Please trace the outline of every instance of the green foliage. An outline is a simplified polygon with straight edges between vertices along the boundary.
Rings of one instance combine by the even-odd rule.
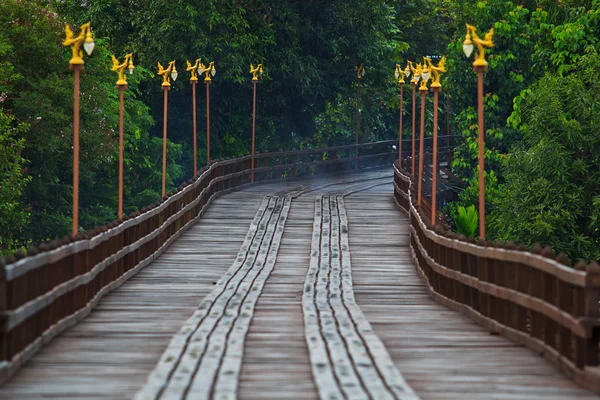
[[[600,259],[600,142],[597,128],[600,123],[598,108],[600,101],[600,56],[594,51],[589,50],[587,55],[578,58],[577,64],[565,70],[568,74],[564,76],[548,74],[533,86],[517,101],[511,121],[523,134],[523,140],[502,166],[506,182],[499,193],[498,206],[489,219],[490,233],[495,238],[530,244],[537,242],[551,245],[555,251],[563,251],[573,259]]]
[[[15,123],[14,118],[5,114],[0,109],[0,252],[12,252],[28,244],[23,237],[23,233],[29,221],[30,215],[23,202],[23,194],[26,186],[32,178],[25,176],[23,169],[26,161],[21,155],[24,145],[24,140],[15,138],[27,130],[27,125]],[[4,98],[5,94],[0,92],[0,102]],[[3,69],[0,65],[0,74]]]
[[[224,0],[177,2],[154,0],[138,3],[109,0],[82,2],[70,0],[60,4],[58,9],[79,22],[92,21],[97,34],[110,37],[112,47],[118,52],[133,51],[139,63],[154,69],[157,63],[176,59],[182,78],[188,74],[182,71],[185,61],[203,57],[204,61],[215,61],[218,73],[211,86],[211,144],[213,157],[236,156],[247,153],[250,149],[252,85],[249,64],[264,62],[265,72],[258,85],[257,148],[261,151],[290,147],[313,147],[319,143],[342,142],[335,132],[321,132],[315,120],[327,120],[330,112],[342,112],[353,120],[354,108],[345,106],[355,99],[356,78],[353,69],[356,64],[364,63],[367,71],[363,92],[363,116],[361,124],[365,140],[386,138],[395,122],[395,113],[390,114],[387,109],[397,105],[393,96],[398,90],[391,83],[393,60],[399,60],[408,45],[400,36],[396,21],[400,5],[390,0],[282,1],[233,2]],[[189,84],[187,79],[181,79],[175,83],[170,95],[170,138],[191,150],[192,133]],[[155,119],[159,121],[162,110],[159,80],[155,79],[143,85]],[[189,175],[191,163],[187,152],[178,163],[185,165],[185,176]],[[353,137],[354,123],[345,128],[341,136]],[[200,134],[198,148],[205,149],[205,138]],[[204,97],[199,95],[198,109],[204,110]],[[151,133],[159,137],[161,126],[157,124]],[[386,110],[381,117],[380,105]],[[202,150],[199,157],[206,156]]]
[[[568,254],[572,258],[598,258],[597,191],[592,165],[596,163],[587,151],[595,145],[588,143],[597,117],[593,116],[598,99],[594,94],[594,80],[600,34],[600,0],[554,2],[543,0],[518,2],[505,0],[477,1],[477,7],[457,2],[456,21],[461,25],[476,22],[481,36],[493,26],[495,47],[486,52],[490,68],[485,76],[485,140],[487,233],[490,238],[527,243],[542,242]],[[447,76],[446,87],[452,94],[453,109],[458,110],[453,126],[463,135],[464,143],[456,148],[453,170],[466,181],[467,187],[459,196],[460,201],[448,206],[453,216],[458,206],[475,205],[478,199],[478,138],[476,80],[471,68],[471,61],[464,58],[461,47],[465,31],[461,28],[450,47],[450,72]]]
[[[215,61],[218,73],[211,85],[212,158],[243,155],[250,150],[252,86],[247,66],[261,62],[267,67],[258,85],[257,151],[342,145],[354,142],[357,89],[353,65],[364,63],[367,74],[361,83],[360,142],[396,138],[398,123],[398,87],[392,76],[394,63],[420,59],[421,55],[449,56],[440,105],[440,131],[461,134],[464,140],[457,146],[452,170],[467,182],[457,201],[445,207],[471,237],[477,229],[478,167],[477,80],[470,63],[463,55],[464,23],[477,24],[481,37],[493,26],[495,47],[487,51],[489,69],[485,76],[485,186],[489,238],[529,243],[539,240],[575,257],[598,258],[600,211],[597,141],[593,134],[598,122],[598,49],[600,42],[600,0],[480,0],[470,3],[457,0],[416,0],[409,2],[382,0],[251,1],[201,0],[182,2],[151,0],[140,2],[113,0],[51,2],[56,13],[31,0],[6,0],[0,4],[0,229],[0,252],[68,234],[71,226],[72,132],[72,74],[67,70],[69,51],[61,45],[67,20],[77,26],[91,20],[97,40],[95,56],[87,58],[81,86],[81,225],[84,230],[115,218],[117,197],[118,101],[108,48],[120,56],[133,51],[137,73],[129,77],[125,114],[125,212],[132,211],[159,199],[161,182],[163,106],[159,78],[154,75],[156,64],[175,59],[181,77],[169,92],[168,188],[172,188],[191,175],[193,162],[191,100],[184,60]],[[205,106],[203,91],[198,92],[198,164],[202,165],[206,157],[203,117]],[[408,84],[404,91],[405,135],[410,137],[412,101]],[[425,132],[431,134],[432,96],[428,96]]]
[[[10,229],[3,230],[0,248],[6,250],[33,242],[38,243],[71,233],[72,159],[73,77],[68,68],[70,51],[62,45],[66,20],[30,1],[8,0],[0,4],[0,111],[10,119],[4,118],[0,130],[3,151],[8,151],[14,158],[2,162],[15,175],[17,171],[23,175],[21,182],[12,178],[5,188],[14,196],[4,204],[14,204],[18,198],[19,208],[6,205],[5,212],[16,213],[18,209],[22,216],[13,221],[3,215],[2,220],[10,224]],[[98,37],[94,56],[87,59],[81,78],[80,182],[80,201],[81,229],[86,230],[116,218],[118,141],[118,92],[115,87],[116,75],[110,68],[112,64],[106,41]],[[130,211],[147,205],[146,200],[159,198],[161,184],[160,175],[162,144],[151,138],[148,131],[154,123],[149,114],[150,108],[137,98],[142,95],[139,85],[140,81],[151,77],[151,72],[138,67],[135,74],[129,77],[129,86],[126,92],[125,127],[125,182],[128,192],[125,198],[126,209]],[[182,177],[181,167],[174,165],[174,160],[181,156],[181,146],[169,142],[169,185],[173,188]]]
[[[468,237],[474,237],[478,226],[478,214],[475,208],[476,207],[472,205],[466,208],[462,206],[458,206],[456,212],[453,216],[455,227],[458,233],[460,233]]]

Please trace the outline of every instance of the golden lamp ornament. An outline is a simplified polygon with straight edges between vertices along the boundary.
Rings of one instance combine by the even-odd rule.
[[[404,72],[399,64],[396,64],[396,67],[394,75],[400,85],[405,83],[404,76],[405,78],[405,74]]]
[[[129,73],[133,75],[134,66],[132,60],[132,53],[128,53],[124,58],[124,62],[120,64],[117,58],[112,54],[112,61],[113,65],[111,69],[113,71],[118,71],[118,80],[116,84],[118,86],[126,86],[127,84],[125,70],[128,69]]]
[[[433,63],[430,58],[426,58],[426,62],[429,70],[433,76],[433,81],[431,85],[431,89],[437,88],[441,88],[442,86],[440,82],[441,76],[442,73],[446,72],[445,66],[446,62],[446,57],[442,57],[442,58],[436,67]]]
[[[177,78],[178,74],[175,65],[175,61],[170,61],[166,70],[160,63],[159,61],[158,66],[158,75],[162,76],[163,78],[163,82],[161,86],[166,87],[171,87],[170,80],[172,78],[174,82]]]
[[[430,77],[430,73],[425,61],[425,65],[418,64],[417,66],[417,70],[419,71],[421,77],[421,81],[419,89],[421,91],[427,91],[427,83]]]
[[[69,63],[71,65],[84,65],[83,56],[83,52],[81,49],[82,45],[88,56],[92,55],[95,45],[91,32],[91,26],[89,22],[80,26],[80,34],[76,37],[74,37],[74,33],[68,25],[65,28],[66,39],[62,42],[64,46],[72,46],[72,57]]]
[[[417,84],[419,81],[421,77],[421,73],[422,69],[419,63],[416,68],[413,62],[412,61],[408,61],[408,67],[406,68],[409,68],[413,76],[412,80],[411,78],[411,83]]]
[[[258,64],[257,67],[254,67],[253,64],[250,64],[250,73],[253,74],[252,82],[253,81],[257,81],[259,80],[258,76],[263,73],[263,67],[262,63],[260,64]]]
[[[186,61],[187,65],[186,70],[187,71],[191,73],[191,76],[190,81],[193,82],[197,82],[198,80],[197,75],[197,71],[200,66],[200,59],[197,59],[193,65],[187,60]]]
[[[485,47],[490,48],[494,46],[494,44],[492,40],[494,32],[494,28],[491,28],[482,41],[477,34],[476,29],[473,25],[466,24],[466,36],[463,45],[463,50],[467,58],[469,59],[474,49],[474,44],[478,49],[478,53],[473,64],[474,67],[487,67],[488,63],[485,59]]]
[[[210,62],[208,67],[201,63],[200,66],[200,74],[205,74],[205,78],[204,81],[206,82],[210,82],[211,80],[211,75],[213,78],[216,74],[216,70],[214,64],[214,62]],[[262,66],[261,68],[261,73],[262,71]]]
[[[357,79],[361,79],[364,77],[365,73],[364,65],[362,64],[359,66],[355,66],[355,69],[354,69],[357,74]]]

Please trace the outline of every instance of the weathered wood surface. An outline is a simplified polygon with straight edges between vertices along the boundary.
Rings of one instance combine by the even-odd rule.
[[[424,399],[598,399],[596,395],[579,387],[555,367],[529,349],[492,334],[468,318],[437,303],[429,295],[423,283],[419,278],[412,263],[409,248],[409,225],[407,217],[396,210],[391,194],[394,188],[390,185],[351,195],[345,199],[350,226],[350,240],[355,294],[358,303],[410,386]]]
[[[419,399],[406,383],[394,365],[385,348],[356,304],[353,291],[352,281],[350,249],[348,243],[348,223],[343,196],[318,196],[315,200],[315,214],[311,248],[311,258],[303,295],[303,304],[306,338],[310,354],[314,380],[321,399]]]
[[[302,294],[310,260],[310,245],[313,228],[314,200],[316,196],[342,191],[359,186],[378,184],[389,180],[390,174],[386,169],[362,174],[351,174],[335,177],[321,177],[308,183],[302,182],[286,182],[261,185],[251,188],[247,192],[259,192],[265,195],[281,189],[299,184],[305,186],[304,193],[293,201],[274,270],[266,285],[256,307],[254,316],[246,342],[240,385],[239,398],[256,400],[265,399],[317,399],[318,395],[313,380],[305,336],[302,309]]]
[[[0,399],[79,398],[131,399],[144,382],[172,337],[196,308],[202,299],[214,289],[214,284],[232,264],[263,197],[240,192],[217,199],[198,223],[182,236],[157,260],[103,299],[90,315],[80,323],[66,331],[41,350],[18,374],[0,388]]]
[[[313,379],[304,332],[302,308],[302,293],[310,261],[315,196],[357,191],[345,199],[348,221],[353,284],[357,302],[406,380],[421,398],[460,399],[565,399],[598,398],[591,393],[579,388],[557,369],[532,352],[505,339],[491,335],[467,318],[438,304],[429,297],[412,264],[408,248],[408,220],[393,207],[391,169],[304,181],[290,181],[259,185],[217,199],[199,223],[188,231],[156,261],[118,289],[106,296],[88,318],[64,333],[47,346],[12,379],[0,389],[0,399],[41,398],[131,398],[143,385],[170,341],[235,260],[251,224],[265,196],[293,188],[301,188],[304,193],[292,201],[274,268],[258,299],[246,339],[239,383],[239,399],[318,399]]]

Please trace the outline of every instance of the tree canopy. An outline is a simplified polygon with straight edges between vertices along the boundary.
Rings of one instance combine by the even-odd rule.
[[[125,212],[134,211],[158,199],[161,187],[163,102],[156,64],[175,60],[180,76],[169,93],[168,189],[191,177],[193,161],[191,92],[184,61],[214,61],[218,72],[211,85],[211,158],[243,155],[250,151],[252,84],[248,65],[262,63],[265,68],[258,85],[257,147],[260,151],[348,144],[353,142],[357,91],[354,66],[363,64],[367,73],[361,84],[360,141],[396,138],[398,122],[398,87],[393,78],[394,64],[421,60],[422,56],[448,56],[440,108],[448,129],[464,138],[456,147],[452,171],[466,182],[458,201],[445,207],[451,215],[478,203],[476,79],[470,61],[461,53],[466,23],[475,24],[482,35],[493,27],[495,47],[488,52],[489,69],[485,76],[486,196],[489,239],[548,244],[574,258],[598,258],[600,208],[597,148],[598,48],[600,41],[600,0],[480,0],[472,3],[455,0],[416,0],[409,2],[386,0],[237,1],[211,0],[178,2],[159,0],[138,2],[126,0],[61,1],[5,0],[0,7],[0,252],[7,252],[68,234],[71,223],[72,159],[72,75],[68,69],[69,50],[62,45],[66,23],[75,27],[91,20],[97,44],[93,57],[87,58],[81,81],[81,230],[87,230],[116,218],[118,141],[118,92],[110,58],[133,52],[136,71],[129,79],[125,105]],[[405,96],[404,135],[410,136],[411,97]],[[198,165],[206,162],[205,137],[198,129]],[[199,127],[205,110],[204,96],[198,95]],[[431,105],[426,114],[427,133],[431,132]]]

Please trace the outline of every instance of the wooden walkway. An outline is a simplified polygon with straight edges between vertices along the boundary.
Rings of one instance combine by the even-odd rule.
[[[253,316],[249,324],[239,371],[239,379],[226,378],[228,368],[223,368],[218,378],[210,381],[235,382],[239,399],[319,399],[311,356],[305,334],[303,295],[311,261],[311,245],[315,224],[315,197],[348,194],[343,200],[348,222],[347,235],[351,265],[351,282],[357,304],[383,346],[383,356],[390,357],[410,390],[423,399],[591,399],[597,396],[578,387],[554,367],[528,349],[489,333],[467,318],[438,304],[429,297],[410,260],[408,244],[408,220],[393,206],[391,171],[375,171],[350,175],[256,186],[223,196],[214,202],[198,224],[188,231],[156,261],[118,289],[106,296],[88,318],[61,335],[43,349],[12,379],[0,388],[0,399],[71,398],[132,399],[145,384],[172,339],[208,296],[219,287],[219,281],[236,262],[236,258],[254,225],[277,244],[275,249],[256,262],[273,271],[256,274],[263,277],[257,301],[252,303]],[[288,214],[279,225],[262,225],[256,219],[262,211]],[[289,210],[275,207],[275,201],[264,203],[267,197],[289,199]],[[222,351],[225,355],[217,365],[235,365],[235,354]],[[201,398],[206,385],[200,385],[197,390],[188,390],[189,398]],[[382,398],[358,390],[359,395],[340,398]],[[166,392],[161,398],[181,398],[181,391],[171,396]],[[193,372],[182,368],[180,372],[194,380]],[[356,379],[364,372],[354,365]],[[234,318],[225,312],[226,305],[222,318]],[[218,341],[231,339],[231,334]]]

